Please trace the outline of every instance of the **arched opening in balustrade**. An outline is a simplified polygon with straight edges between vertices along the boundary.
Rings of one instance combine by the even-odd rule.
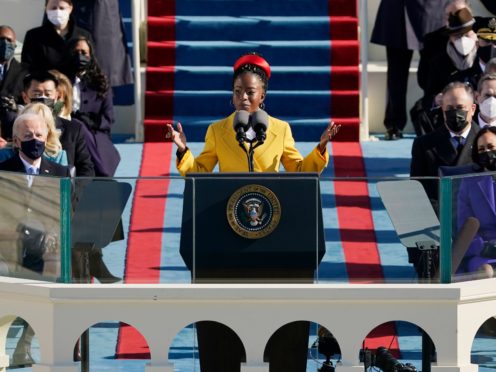
[[[281,371],[298,369],[299,370],[318,370],[327,371],[334,367],[341,358],[341,350],[338,342],[330,330],[316,323],[302,320],[285,324],[275,331],[270,338],[264,350],[264,362],[271,364],[271,370]]]
[[[496,317],[490,317],[480,327],[477,332],[472,344],[471,355],[471,362],[479,365],[479,371],[492,370],[496,369]]]
[[[228,371],[236,370],[241,364],[246,361],[246,354],[244,346],[238,335],[229,327],[219,322],[203,320],[195,323],[186,327],[176,335],[169,351],[169,361],[174,364],[174,369],[185,370],[205,370]]]
[[[145,365],[150,362],[150,354],[147,341],[141,333],[134,326],[115,320],[103,321],[94,324],[85,331],[75,343],[74,348],[75,359],[80,356],[84,358],[84,349],[85,337],[88,337],[89,371],[119,370],[123,370],[141,371],[145,371]]]
[[[0,371],[3,367],[18,368],[28,367],[40,361],[40,351],[39,342],[35,332],[28,322],[22,318],[12,315],[8,315],[0,318]]]
[[[169,362],[174,364],[174,369],[181,371],[200,371],[198,344],[196,330],[196,324],[193,323],[186,326],[176,334],[172,341],[168,351],[168,358]]]
[[[397,320],[380,324],[372,329],[363,341],[360,353],[360,361],[365,364],[365,369],[370,370],[378,369],[387,370],[395,366],[396,370],[403,372],[418,371],[424,370],[423,363],[430,364],[436,360],[436,355],[435,346],[430,336],[420,327],[410,322]]]

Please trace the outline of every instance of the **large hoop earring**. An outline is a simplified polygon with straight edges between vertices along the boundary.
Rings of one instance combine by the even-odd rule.
[[[265,109],[265,105],[263,101],[262,103],[259,104],[259,108],[263,110]]]

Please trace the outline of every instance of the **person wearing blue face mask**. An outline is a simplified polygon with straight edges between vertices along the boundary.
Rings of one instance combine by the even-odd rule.
[[[9,133],[5,126],[8,121],[7,117],[9,113],[17,111],[17,104],[22,102],[22,96],[21,96],[23,85],[22,80],[26,73],[24,68],[14,57],[16,45],[16,35],[14,30],[8,25],[1,25],[0,28],[0,115],[1,131],[0,148],[11,140]]]
[[[81,36],[91,39],[91,36],[89,32],[77,26],[72,16],[73,8],[73,0],[45,0],[45,14],[42,26],[30,30],[26,33],[21,57],[21,61],[25,64],[30,71],[47,71],[53,69],[59,70],[67,75],[66,69],[69,63],[67,49],[68,44],[73,40]]]

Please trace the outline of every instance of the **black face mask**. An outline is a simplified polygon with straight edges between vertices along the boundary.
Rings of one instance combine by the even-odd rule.
[[[457,133],[461,132],[467,125],[467,119],[468,111],[461,109],[453,109],[445,111],[445,121],[447,126],[452,132]]]
[[[88,66],[90,63],[90,57],[82,54],[77,53],[73,55],[72,60],[73,65],[76,70],[81,71],[85,70]]]
[[[490,45],[486,45],[488,46],[479,47],[477,51],[478,56],[484,63],[488,63],[490,59],[496,57],[496,46]]]
[[[490,171],[496,171],[496,150],[492,150],[492,151],[483,152],[478,154],[478,164],[482,167]]]
[[[33,160],[35,160],[39,158],[43,155],[45,148],[45,142],[40,141],[34,138],[30,140],[21,142],[21,151],[29,158]]]
[[[40,103],[44,104],[50,108],[52,111],[53,109],[55,104],[55,100],[51,98],[45,97],[37,97],[33,98],[30,98],[31,103]]]

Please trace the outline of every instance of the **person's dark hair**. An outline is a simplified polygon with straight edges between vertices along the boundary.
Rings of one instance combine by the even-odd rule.
[[[29,89],[33,81],[37,81],[38,82],[43,83],[47,81],[53,81],[57,89],[59,84],[58,80],[54,75],[47,71],[39,71],[37,72],[33,72],[26,75],[23,80],[23,88],[25,92]]]
[[[461,82],[459,81],[454,81],[445,86],[445,87],[442,92],[443,97],[446,93],[447,93],[455,89],[461,88],[464,89],[471,98],[474,103],[475,101],[474,93],[473,89],[470,84]]]
[[[472,149],[471,155],[473,163],[480,165],[479,164],[479,157],[478,146],[477,144],[480,137],[487,133],[492,133],[496,136],[496,127],[494,126],[486,126],[478,132],[472,144]]]
[[[64,0],[62,1],[66,2],[72,6],[73,6],[73,1],[71,0]],[[45,0],[45,7],[46,7],[49,1],[50,0]]]
[[[254,64],[250,64],[246,63],[248,64],[243,64],[238,67],[234,72],[233,77],[233,86],[234,88],[234,83],[237,78],[241,75],[248,72],[252,73],[258,76],[262,82],[263,86],[264,92],[267,92],[268,88],[268,77],[266,72],[259,66]],[[251,52],[243,55],[244,56],[249,55],[253,55],[262,57],[261,55],[255,52]]]
[[[482,90],[483,83],[486,81],[491,81],[496,80],[496,73],[491,73],[487,74],[484,74],[480,79],[478,83],[477,91],[480,93]],[[496,60],[495,58],[495,62],[496,64]]]
[[[88,86],[96,91],[99,98],[105,98],[109,90],[110,86],[107,78],[101,69],[96,58],[93,45],[91,41],[87,38],[83,36],[79,36],[70,42],[68,46],[68,50],[71,55],[73,55],[77,44],[82,41],[86,42],[89,48],[90,52],[90,61],[86,69],[84,74],[80,77],[82,81],[88,84]]]

